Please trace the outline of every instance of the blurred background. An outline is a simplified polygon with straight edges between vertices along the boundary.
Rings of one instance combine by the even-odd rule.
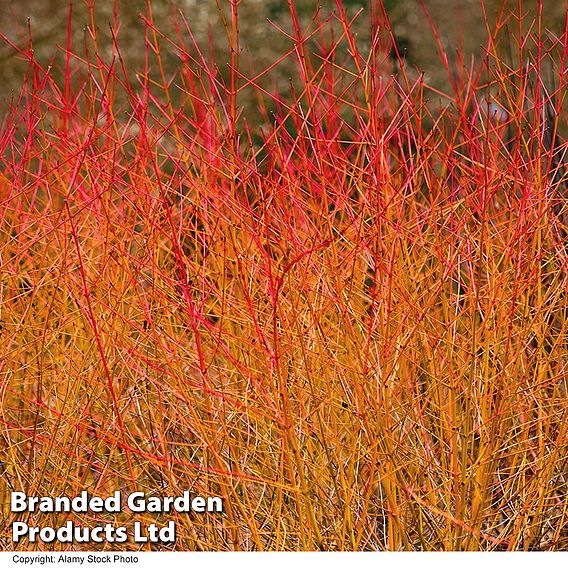
[[[166,35],[177,34],[175,22],[183,14],[203,50],[213,52],[216,62],[229,61],[226,22],[231,20],[229,0],[172,0],[168,2],[147,0],[106,0],[93,2],[93,22],[88,1],[81,0],[72,3],[72,48],[76,54],[85,54],[85,45],[93,51],[93,23],[100,53],[112,55],[111,23],[115,20],[121,53],[133,78],[144,66],[145,25],[141,14],[148,14],[147,3],[151,4],[155,25]],[[22,0],[6,3],[0,14],[0,32],[6,37],[0,43],[0,100],[4,105],[20,90],[27,67],[26,59],[7,43],[6,39],[21,48],[29,47],[29,29],[36,60],[44,66],[53,64],[53,74],[63,70],[69,10],[69,2],[65,0]],[[487,21],[492,22],[498,13],[518,10],[516,0],[425,0],[424,4],[439,34],[441,43],[449,58],[454,57],[449,63],[452,68],[469,67],[473,56],[477,62],[483,57],[487,38]],[[269,66],[293,48],[293,43],[283,32],[291,32],[290,15],[287,0],[241,0],[238,7],[240,25],[241,69],[246,74],[254,74]],[[384,0],[383,4],[390,20],[401,51],[406,53],[407,66],[424,72],[426,83],[443,91],[449,88],[447,72],[441,66],[436,41],[419,0]],[[343,4],[352,18],[358,14],[354,28],[363,51],[370,46],[370,4],[380,6],[379,0],[344,0]],[[542,10],[542,34],[552,41],[561,35],[565,25],[566,7],[564,2],[545,1]],[[510,14],[502,31],[500,48],[513,67],[518,66],[518,48],[515,40],[519,35],[519,25],[515,16]],[[335,8],[335,0],[296,0],[295,4],[304,30],[308,27],[318,5],[324,13]],[[287,60],[272,71],[270,88],[287,89],[296,71]],[[537,17],[539,0],[522,0],[524,32],[531,27]],[[179,57],[162,38],[161,47],[166,73],[174,73],[179,65]]]

